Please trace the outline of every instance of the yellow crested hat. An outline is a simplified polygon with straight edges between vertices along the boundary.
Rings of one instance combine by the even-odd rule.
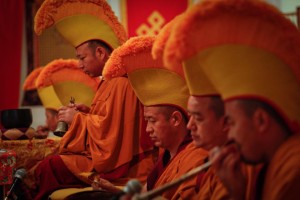
[[[155,37],[151,36],[139,36],[131,38],[121,46],[115,50],[113,52],[105,65],[103,72],[104,77],[109,79],[127,74],[131,84],[138,98],[139,98],[143,105],[147,106],[160,105],[173,105],[179,107],[184,111],[186,110],[188,95],[189,97],[188,89],[186,85],[181,67],[175,71],[172,71],[165,68],[161,59],[154,60],[151,55],[151,51]]]
[[[82,103],[89,106],[91,104],[99,83],[100,82],[99,78],[93,78],[84,73],[78,66],[78,61],[74,59],[57,59],[47,64],[40,73],[36,81],[36,85],[38,92],[40,98],[45,108],[57,109],[64,105],[68,105],[71,97],[74,97],[77,103]]]
[[[166,65],[168,69],[173,70],[178,69],[182,62],[183,68],[186,82],[189,89],[190,95],[198,96],[217,95],[218,93],[206,76],[197,65],[197,63],[189,62],[190,61],[180,60],[181,58],[176,59],[181,61],[179,62],[174,62],[168,65]],[[160,32],[154,42],[152,50],[152,54],[153,58],[158,58],[163,59],[163,55],[166,50],[165,46],[167,42],[172,43],[173,38],[170,39],[170,36],[173,31],[173,27],[179,22],[184,14],[184,13],[177,16],[162,28]]]
[[[23,90],[26,91],[31,90],[35,90],[37,89],[36,85],[36,81],[39,75],[43,69],[43,67],[37,67],[39,68],[35,68],[26,78],[23,84]]]
[[[55,26],[58,32],[70,43],[75,47],[87,41],[96,39],[104,42],[114,49],[123,43],[127,40],[127,35],[124,28],[118,20],[108,3],[104,0],[91,1],[89,0],[75,0],[69,1],[59,0],[45,0],[39,9],[35,17],[34,28],[36,33],[39,35],[46,29],[52,26]]]
[[[300,34],[296,27],[274,7],[267,3],[257,0],[204,0],[186,12],[186,13],[176,25],[166,45],[164,56],[164,62],[169,67],[184,60],[187,65],[195,65],[200,68],[199,70],[205,73],[213,85],[225,100],[240,98],[252,98],[261,100],[267,102],[283,116],[291,128],[300,122]]]
[[[152,57],[155,59],[162,59],[165,46],[167,41],[170,36],[170,34],[174,25],[180,18],[183,14],[183,13],[174,17],[173,19],[163,26],[159,32],[159,34],[157,35],[153,44],[152,51]],[[174,69],[176,69],[175,67]]]

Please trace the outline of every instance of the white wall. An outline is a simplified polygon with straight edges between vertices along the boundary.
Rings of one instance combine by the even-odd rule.
[[[112,9],[115,13],[115,14],[121,22],[121,10],[120,6],[121,4],[119,0],[107,0],[107,1],[110,5]]]
[[[266,1],[272,4],[280,9],[280,2],[283,0],[268,0]]]
[[[296,13],[297,9],[297,7],[300,7],[300,0],[283,0],[281,1],[280,10],[281,8],[282,12],[287,13]],[[297,24],[297,16],[295,15],[290,15],[289,17],[293,23]]]
[[[282,11],[285,12],[289,13],[290,12],[294,12],[296,11],[296,7],[300,7],[300,0],[282,0],[280,6]]]

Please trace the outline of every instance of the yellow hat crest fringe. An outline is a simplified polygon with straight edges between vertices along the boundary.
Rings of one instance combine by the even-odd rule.
[[[203,0],[189,10],[189,14],[182,17],[181,22],[175,24],[177,31],[170,35],[170,42],[166,46],[167,52],[163,59],[167,67],[190,57],[196,54],[200,50],[210,46],[221,45],[227,43],[235,43],[253,46],[264,49],[273,53],[290,66],[300,81],[299,59],[300,57],[300,51],[298,47],[300,46],[300,40],[298,36],[299,31],[290,21],[283,18],[281,13],[274,7],[260,0]],[[221,18],[225,11],[232,14],[236,13],[236,19],[229,21]],[[267,21],[270,27],[270,32],[261,32],[260,28],[266,25]],[[204,22],[214,18],[219,18],[212,23],[205,23],[205,28],[202,23],[196,23],[197,20]],[[257,18],[257,21],[251,21],[251,18]],[[246,18],[250,19],[247,24],[245,22]],[[276,31],[279,26],[282,31]],[[261,20],[261,24],[256,22]],[[272,30],[272,26],[277,28]],[[232,30],[240,30],[235,32]],[[292,54],[288,52],[293,52]]]
[[[147,51],[151,50],[155,37],[154,36],[144,37],[143,40],[134,39],[130,39],[120,47],[114,50],[112,53],[103,70],[103,75],[105,79],[110,79],[116,77],[124,76],[129,70],[134,70],[134,67],[139,67],[138,62],[140,65],[149,63],[149,62],[145,62],[147,61],[149,56],[146,55],[143,59],[138,58],[140,59],[136,60],[137,64],[133,65],[126,65],[126,61],[125,61],[127,56],[130,56],[130,58],[134,59],[135,54],[143,51]],[[154,68],[155,67],[153,60],[150,64],[152,64]],[[140,60],[143,63],[139,63]]]
[[[40,73],[43,69],[43,67],[39,67],[35,69],[26,77],[26,78],[23,84],[23,90],[25,91],[29,90],[33,90],[37,89],[36,82],[37,79]]]
[[[96,0],[92,1],[88,0],[71,0],[73,1],[65,0],[58,1],[56,0],[45,0],[39,9],[35,17],[34,24],[34,28],[35,32],[39,35],[46,29],[52,26],[56,26],[62,22],[74,19],[72,23],[62,25],[62,29],[57,29],[62,35],[66,39],[75,47],[89,40],[96,39],[102,40],[107,43],[113,48],[115,48],[119,45],[123,43],[127,40],[127,36],[126,32],[124,28],[115,15],[110,6],[105,0]],[[86,32],[82,32],[88,27],[93,26],[93,24],[90,24],[88,20],[92,20],[96,27],[92,27]],[[109,40],[113,37],[116,38],[118,45]],[[83,29],[82,25],[86,26]],[[82,20],[80,19],[82,16]],[[111,31],[107,30],[111,29]]]
[[[163,59],[166,66],[171,68],[178,63],[184,62],[190,66],[194,65],[199,68],[199,74],[204,73],[222,96],[226,100],[238,98],[256,98],[267,102],[280,113],[287,123],[292,128],[300,125],[300,33],[296,26],[288,19],[276,8],[272,5],[260,0],[203,0],[188,10],[174,26],[171,34],[167,42],[163,55]]]
[[[152,57],[155,59],[160,59],[162,58],[164,49],[167,41],[170,35],[172,29],[177,20],[178,20],[181,18],[179,17],[183,15],[182,13],[174,18],[165,25],[164,26],[160,31],[158,35],[153,44],[152,53]]]
[[[78,61],[74,59],[66,59],[68,60],[61,59],[57,59],[47,64],[47,70],[40,74],[38,84],[37,82],[37,87],[45,87],[53,84],[54,83],[52,79],[49,77],[52,77],[52,74],[62,69],[73,69],[78,67]],[[56,76],[52,78],[55,78],[60,79],[64,81],[68,79],[69,76]],[[66,73],[65,75],[67,75]]]
[[[117,76],[121,76],[127,73],[131,84],[137,96],[144,106],[162,105],[173,105],[185,110],[186,110],[188,95],[189,97],[188,89],[185,82],[183,74],[182,67],[176,71],[167,70],[163,65],[162,59],[153,60],[151,53],[155,37],[151,36],[138,36],[136,37],[132,37],[121,46],[114,50],[109,59],[106,63],[103,74],[105,77],[112,78]],[[181,73],[176,73],[181,70]]]
[[[79,63],[78,60],[72,59],[58,59],[54,60],[46,65],[41,72],[36,81],[36,85],[38,92],[40,98],[45,108],[57,109],[64,105],[68,105],[71,96],[75,98],[76,102],[84,104],[88,106],[90,105],[97,90],[98,85],[101,80],[97,77],[93,78],[84,73],[78,66]]]

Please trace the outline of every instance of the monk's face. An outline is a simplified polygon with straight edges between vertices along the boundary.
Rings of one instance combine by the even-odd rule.
[[[58,119],[57,111],[52,110],[48,109],[45,110],[46,119],[46,123],[49,129],[49,130],[54,131],[55,131],[56,127],[57,127]]]
[[[78,58],[79,62],[79,68],[85,72],[88,75],[92,77],[96,77],[102,75],[102,71],[105,63],[106,62],[105,58],[107,58],[104,56],[105,52],[101,47],[95,48],[97,49],[91,49],[93,48],[89,47],[88,43],[84,43],[82,44],[76,48],[76,57]]]
[[[248,116],[238,101],[233,100],[225,103],[226,116],[228,121],[227,121],[229,128],[228,136],[229,140],[234,142],[237,146],[243,160],[248,163],[257,163],[261,161],[263,156],[261,153],[261,149],[264,147],[260,143],[262,136],[259,135],[259,132],[255,125],[255,116]]]
[[[227,131],[225,123],[225,116],[218,117],[215,112],[212,108],[211,103],[211,97],[202,97],[190,96],[188,102],[188,106],[187,106],[190,117],[187,127],[191,132],[194,142],[197,147],[205,148],[203,149],[209,150],[216,146],[221,146],[226,142],[227,138]]]
[[[175,141],[172,140],[174,133],[174,127],[171,120],[166,114],[167,113],[163,112],[161,107],[149,106],[145,106],[144,109],[144,116],[147,123],[146,131],[149,135],[155,146],[163,148],[168,149],[174,145],[171,144]]]

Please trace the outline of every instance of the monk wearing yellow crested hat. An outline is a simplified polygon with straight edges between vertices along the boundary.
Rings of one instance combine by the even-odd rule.
[[[104,76],[108,78],[113,78],[121,76],[127,73],[131,84],[136,94],[144,106],[144,115],[147,122],[146,131],[150,136],[155,146],[162,148],[162,152],[154,168],[148,176],[144,191],[150,191],[178,178],[193,168],[202,164],[207,156],[207,151],[196,147],[192,142],[192,138],[190,132],[186,127],[188,120],[186,109],[187,101],[189,95],[187,86],[183,76],[183,72],[181,66],[173,70],[169,70],[164,67],[161,58],[155,60],[152,58],[151,51],[155,38],[151,36],[141,36],[137,37],[133,37],[113,52],[104,69]],[[197,183],[197,178],[195,177],[185,183],[159,194],[166,199],[190,199],[196,194],[195,187]]]
[[[225,102],[225,108],[229,127],[228,138],[231,144],[222,148],[220,153],[213,155],[211,159],[218,175],[228,190],[233,199],[247,199],[245,178],[239,166],[241,162],[253,165],[264,165],[259,173],[252,195],[256,199],[270,200],[299,199],[300,192],[299,188],[300,182],[300,101],[300,31],[274,7],[268,3],[258,0],[204,0],[191,9],[178,25],[178,29],[183,33],[179,36],[175,34],[170,37],[180,37],[177,43],[167,43],[167,48],[175,50],[164,53],[164,59],[169,67],[184,59],[188,63],[197,65],[200,73],[204,73]],[[182,48],[187,47],[185,51],[178,51],[173,48],[178,46]]]
[[[26,78],[23,85],[23,90],[37,93],[45,110],[46,121],[45,126],[39,125],[36,129],[34,138],[47,138],[51,132],[55,131],[58,121],[58,109],[63,105],[68,104],[70,95],[72,96],[80,102],[90,104],[96,92],[100,79],[97,77],[91,77],[87,75],[78,68],[78,60],[72,59],[55,59],[44,66],[34,69]],[[35,186],[34,173],[36,167],[43,158],[38,158],[35,162],[26,164],[27,175],[25,183],[28,189],[34,189]],[[30,159],[32,162],[34,159]]]
[[[28,91],[31,90],[37,90],[40,99],[45,109],[46,121],[46,126],[41,126],[37,127],[38,137],[47,137],[49,131],[53,132],[57,128],[58,118],[58,109],[64,105],[69,105],[69,98],[72,96],[79,102],[86,104],[91,104],[93,98],[96,92],[100,79],[97,77],[91,77],[86,74],[78,68],[79,60],[71,59],[55,59],[43,67],[37,68],[30,73],[27,77],[23,85],[24,90]]]
[[[190,34],[187,25],[193,27],[198,22],[190,23],[192,13],[195,14],[198,12],[186,11],[174,24],[168,34],[164,34],[165,42],[165,49],[156,48],[156,44],[162,42],[158,40],[163,36],[161,31],[154,44],[153,51],[154,56],[172,56],[172,59],[165,60],[165,66],[170,69],[174,69],[181,62],[182,66],[189,91],[189,98],[187,104],[187,110],[190,117],[187,126],[190,130],[195,144],[198,148],[202,148],[208,151],[212,151],[217,147],[221,148],[227,144],[228,127],[227,123],[227,119],[225,115],[225,108],[224,103],[219,93],[214,86],[203,72],[198,62],[197,55],[197,51],[191,52],[191,48],[198,47],[193,43],[189,41],[196,41],[198,37],[185,37]],[[217,177],[215,167],[211,167],[199,173],[197,178],[198,178],[196,189],[197,193],[193,199],[209,199],[213,200],[222,199],[231,199],[229,193],[218,176]],[[245,177],[245,182],[247,182],[247,193],[249,197],[252,190],[253,180],[256,176],[256,168],[244,164],[240,166]],[[196,9],[201,13],[201,7],[197,5]],[[206,160],[209,161],[209,157],[207,156]],[[182,43],[186,45],[179,45]]]
[[[69,123],[69,129],[62,138],[60,147],[59,155],[46,158],[39,166],[36,171],[38,190],[35,199],[46,199],[54,190],[71,187],[83,187],[91,183],[87,175],[92,173],[96,173],[118,185],[124,185],[130,177],[134,177],[144,182],[149,171],[153,165],[153,145],[145,133],[141,105],[134,92],[126,76],[108,80],[102,79],[91,105],[84,105],[77,101],[74,106],[64,106],[59,111],[59,120]],[[112,51],[127,39],[124,29],[105,0],[93,1],[84,0],[66,1],[56,1],[46,0],[39,9],[35,18],[35,30],[38,35],[53,25],[61,35],[75,47],[80,69],[90,76],[95,77],[101,76],[103,68]]]

